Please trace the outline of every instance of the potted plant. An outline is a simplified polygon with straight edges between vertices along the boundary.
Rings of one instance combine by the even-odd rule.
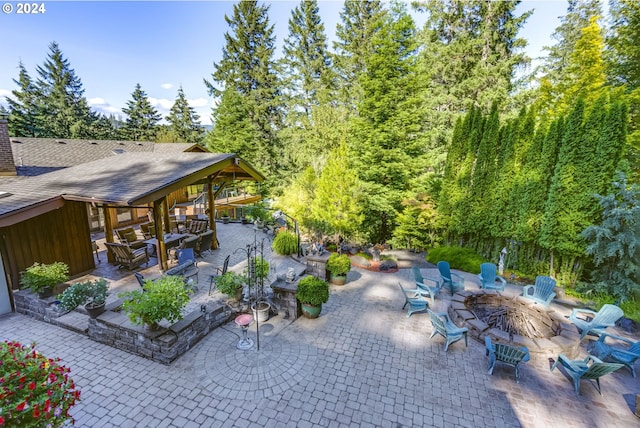
[[[242,297],[242,291],[246,278],[243,276],[234,272],[228,271],[219,277],[216,281],[216,286],[219,291],[226,295],[239,301]]]
[[[224,210],[221,216],[221,221],[222,219],[223,224],[228,224],[230,220],[230,215],[229,217],[228,211]]]
[[[83,303],[87,312],[91,318],[95,318],[105,311],[106,298],[108,293],[108,282],[103,278],[93,281],[89,281],[73,284],[69,287],[60,295],[59,302],[59,307],[65,311],[71,311]]]
[[[150,330],[157,329],[160,321],[164,319],[170,322],[174,322],[178,320],[182,319],[182,311],[189,301],[187,289],[185,285],[184,277],[170,275],[164,276],[152,282],[147,282],[145,290],[137,290],[121,293],[118,297],[124,298],[123,307],[130,320],[133,324],[144,325]]]
[[[250,261],[253,263],[253,272],[255,279],[255,301],[251,306],[254,314],[254,318],[259,322],[264,322],[269,319],[270,305],[267,301],[264,300],[264,281],[268,275],[269,271],[269,264],[262,256],[257,256]]]
[[[327,261],[326,268],[330,273],[330,283],[338,285],[345,285],[347,278],[347,274],[351,268],[351,262],[349,257],[345,254],[332,253]]]
[[[306,276],[299,281],[296,296],[297,300],[300,301],[303,315],[307,318],[317,318],[321,312],[322,304],[327,302],[329,295],[329,287],[327,282],[316,277],[312,276]]]
[[[62,262],[55,262],[51,264],[41,264],[36,262],[21,273],[20,284],[23,288],[27,288],[38,294],[39,298],[45,298],[50,297],[53,293],[53,288],[58,284],[68,280],[68,266]]]

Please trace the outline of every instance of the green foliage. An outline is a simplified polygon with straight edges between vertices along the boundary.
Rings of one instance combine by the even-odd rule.
[[[591,272],[592,282],[605,284],[605,292],[624,300],[628,299],[640,291],[640,265],[639,261],[640,241],[640,189],[636,185],[628,186],[625,176],[621,173],[619,178],[614,184],[615,193],[604,196],[596,195],[598,202],[602,209],[602,219],[601,223],[586,228],[581,234],[587,242],[586,254],[593,256],[595,266]]]
[[[265,222],[271,219],[269,212],[265,204],[262,201],[247,207],[246,212],[247,216],[253,220],[257,220]]]
[[[0,394],[0,424],[4,427],[36,428],[45,427],[55,428],[72,425],[73,421],[69,411],[80,398],[80,391],[70,376],[70,369],[62,365],[60,358],[48,358],[37,351],[35,342],[28,347],[17,342],[4,341],[0,343],[0,376],[3,390]]]
[[[257,256],[252,259],[253,268],[252,270],[255,275],[255,277],[259,279],[263,279],[267,277],[269,272],[269,264],[267,260],[260,256]]]
[[[142,90],[141,86],[138,82],[132,94],[132,99],[127,102],[127,106],[121,110],[128,116],[121,131],[124,137],[133,141],[153,141],[156,135],[158,122],[161,120],[161,116],[153,106],[149,102],[146,92]]]
[[[105,303],[108,292],[108,283],[103,277],[94,281],[87,281],[73,284],[64,291],[59,297],[59,305],[62,310],[66,311],[70,311],[83,304],[87,304],[94,307],[99,306]]]
[[[351,261],[349,257],[345,254],[332,253],[329,257],[326,265],[326,269],[334,275],[339,276],[346,275],[350,271],[351,267]]]
[[[124,299],[123,308],[132,323],[141,325],[144,324],[150,325],[155,324],[164,319],[170,322],[174,322],[183,318],[182,311],[189,301],[188,291],[185,285],[184,278],[180,276],[164,276],[154,281],[150,281],[145,284],[145,291],[139,290],[131,291],[119,294],[119,297]]]
[[[328,301],[329,295],[329,286],[327,282],[313,276],[306,276],[298,282],[298,288],[296,298],[302,303],[312,305],[319,305]]]
[[[176,134],[178,138],[172,142],[185,142],[195,144],[202,141],[204,131],[199,121],[199,117],[194,108],[190,106],[184,93],[181,85],[178,90],[178,94],[174,103],[170,110],[169,115],[165,118],[169,124],[169,130]]]
[[[640,88],[640,53],[637,47],[640,46],[640,4],[633,1],[621,0],[609,1],[610,13],[613,20],[607,40],[608,51],[606,51],[608,67],[608,77],[613,83],[626,85],[629,90]]]
[[[451,268],[457,269],[471,273],[480,273],[480,265],[487,261],[482,257],[469,248],[442,246],[429,250],[425,259],[431,263],[435,264],[439,261],[445,261],[449,262]]]
[[[239,274],[232,272],[227,272],[216,279],[216,288],[222,293],[230,297],[234,297],[238,289],[243,287],[244,283],[246,282],[246,278]]]
[[[68,280],[68,265],[62,262],[55,262],[51,264],[42,264],[35,262],[32,266],[28,267],[21,275],[20,280],[20,284],[23,288],[27,288],[37,293],[42,291],[48,287],[54,288],[57,284]]]
[[[289,255],[297,253],[298,245],[298,240],[296,234],[292,232],[288,231],[280,231],[276,236],[273,242],[272,247],[277,254],[284,255]]]

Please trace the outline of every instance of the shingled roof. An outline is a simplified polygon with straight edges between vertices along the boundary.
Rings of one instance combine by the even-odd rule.
[[[139,206],[153,201],[173,191],[198,181],[217,172],[224,176],[261,181],[265,178],[252,167],[233,154],[193,153],[124,153],[113,159],[100,159],[34,177],[14,177],[0,179],[0,227],[15,223],[9,217],[20,214],[21,221],[25,219],[24,211],[29,211],[36,214],[47,211],[61,205],[65,199],[123,206]]]
[[[206,152],[206,150],[196,144],[184,143],[157,143],[145,141],[90,140],[89,140],[15,137],[10,139],[17,172],[18,176],[34,176],[77,165],[126,153],[157,153]]]

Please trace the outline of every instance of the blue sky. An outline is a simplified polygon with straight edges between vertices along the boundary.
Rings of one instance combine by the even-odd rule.
[[[45,12],[40,14],[16,14],[17,1],[2,1],[12,5],[12,13],[0,13],[0,38],[3,46],[0,52],[0,102],[18,86],[11,79],[17,79],[19,61],[23,63],[33,79],[37,76],[36,67],[44,62],[49,51],[48,45],[55,40],[83,83],[85,95],[94,110],[119,115],[130,98],[136,83],[140,83],[154,105],[164,117],[176,98],[177,89],[181,84],[191,104],[199,113],[203,124],[209,124],[214,100],[209,96],[203,83],[203,78],[209,78],[213,70],[213,63],[220,60],[224,43],[224,33],[229,30],[223,15],[231,16],[234,2],[226,1],[200,1],[188,2],[166,1],[114,1],[104,2],[82,1],[44,1]],[[520,35],[530,42],[526,52],[533,58],[541,55],[542,46],[552,44],[550,36],[559,24],[559,17],[566,13],[567,0],[525,0],[520,6],[520,12],[531,9],[535,10]],[[290,1],[270,1],[269,21],[275,25],[279,56],[283,40],[287,36],[289,15],[298,2]],[[333,39],[343,1],[331,0],[320,0],[319,7],[327,35]],[[415,21],[422,23],[425,17],[418,14]]]

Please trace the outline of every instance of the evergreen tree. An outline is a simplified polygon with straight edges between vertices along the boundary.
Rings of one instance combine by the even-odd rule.
[[[138,82],[132,94],[132,99],[127,102],[127,107],[122,110],[127,116],[125,123],[121,130],[122,135],[126,138],[133,141],[154,141],[157,130],[157,123],[161,120],[161,116],[153,106],[149,102],[146,92],[142,90],[141,86]]]
[[[200,124],[199,117],[194,108],[190,106],[181,85],[178,90],[178,95],[166,119],[169,124],[169,130],[173,132],[177,138],[174,142],[184,142],[196,144],[201,142],[203,137],[203,129]]]
[[[359,76],[366,71],[365,58],[372,53],[373,48],[372,44],[373,36],[379,28],[377,22],[386,13],[380,0],[345,0],[343,9],[340,14],[341,21],[336,25],[336,36],[338,40],[334,42],[333,48],[336,53],[335,64],[339,80],[340,96],[348,109],[355,111],[362,95],[362,89],[359,85]]]
[[[96,115],[96,117],[92,124],[91,138],[95,139],[104,140],[114,140],[118,139],[118,133],[117,129],[114,125],[114,122],[110,118],[103,114],[99,114],[101,115]]]
[[[256,1],[243,1],[234,5],[232,17],[224,16],[231,31],[224,34],[226,42],[220,63],[214,64],[215,69],[212,75],[212,82],[204,80],[212,96],[220,97],[227,88],[233,87],[238,94],[244,98],[244,104],[247,108],[248,116],[257,131],[249,149],[260,154],[255,165],[274,180],[278,171],[278,156],[281,151],[276,132],[281,126],[281,118],[280,93],[274,58],[275,44],[274,30],[268,19],[268,6],[258,6]],[[219,127],[218,132],[226,135],[231,139],[231,131]],[[232,107],[225,103],[220,105],[217,109]],[[245,152],[239,154],[245,157]],[[220,112],[223,116],[228,113]]]
[[[41,136],[43,125],[38,121],[42,117],[40,112],[41,108],[36,86],[21,61],[19,67],[19,76],[18,80],[12,79],[20,88],[12,91],[13,98],[6,96],[10,114],[8,121],[9,131],[10,135],[18,137],[36,137]]]
[[[38,113],[37,121],[41,127],[41,136],[56,138],[85,138],[91,136],[92,126],[97,117],[90,111],[86,100],[83,96],[84,92],[80,78],[75,75],[75,71],[70,67],[70,63],[63,55],[57,43],[53,41],[49,46],[50,52],[43,65],[36,68],[39,77],[36,82],[37,105],[41,106]]]
[[[610,5],[610,14],[612,18],[611,30],[607,40],[608,49],[606,55],[609,79],[616,84],[624,84],[630,92],[640,87],[640,49],[637,48],[640,44],[640,4],[632,0],[611,0]]]

